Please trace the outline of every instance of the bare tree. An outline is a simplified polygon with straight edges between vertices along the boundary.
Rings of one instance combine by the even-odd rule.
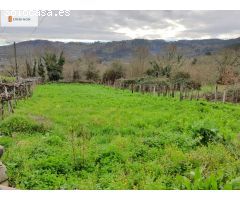
[[[234,84],[239,81],[240,63],[240,52],[233,49],[223,49],[222,51],[215,55],[215,60],[217,64],[217,72],[218,74],[217,83],[226,85],[230,84]]]
[[[176,73],[180,71],[179,70],[183,65],[185,60],[184,59],[183,55],[180,53],[175,45],[171,45],[167,46],[165,51],[163,55],[157,54],[150,62],[152,68],[147,71],[146,73],[149,75],[153,75],[157,77],[160,76],[166,76],[167,78]]]
[[[149,51],[148,47],[144,46],[140,46],[136,48],[133,53],[133,59],[131,63],[131,76],[134,77],[139,77],[143,76],[147,68],[148,60],[150,54]]]

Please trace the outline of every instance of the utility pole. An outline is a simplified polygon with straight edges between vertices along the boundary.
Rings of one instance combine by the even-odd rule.
[[[18,68],[16,54],[16,44],[14,41],[14,51],[15,65],[15,75],[18,82],[18,77],[19,79],[18,74]]]

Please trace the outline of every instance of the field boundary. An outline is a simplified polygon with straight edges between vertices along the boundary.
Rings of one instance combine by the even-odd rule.
[[[17,103],[17,101],[21,99],[25,99],[31,96],[36,85],[40,83],[40,79],[38,78],[33,78],[29,79],[22,79],[22,80],[11,83],[0,83],[0,99],[1,103],[0,112],[1,118],[3,121],[5,113],[5,109],[8,108],[8,112],[10,113],[14,113],[14,108],[16,107]]]
[[[229,89],[225,89],[222,91],[220,91],[217,84],[214,88],[213,91],[209,92],[202,91],[201,89],[196,89],[184,87],[184,85],[181,85],[170,87],[166,85],[152,84],[142,84],[115,82],[113,83],[115,84],[105,84],[108,86],[121,89],[127,89],[131,91],[132,93],[137,92],[139,92],[143,94],[146,93],[152,93],[153,95],[169,97],[178,97],[180,101],[185,99],[192,100],[198,100],[202,99],[213,102],[221,102],[240,103],[240,90],[239,88]]]

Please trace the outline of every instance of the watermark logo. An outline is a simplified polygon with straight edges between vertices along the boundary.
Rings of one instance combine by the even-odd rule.
[[[12,18],[13,20],[12,16],[8,16],[8,22],[12,22]]]
[[[5,11],[1,11],[1,26],[4,27],[37,27],[38,25],[38,16],[36,15],[32,15],[32,12],[30,11],[25,11],[3,10]]]
[[[38,25],[38,21],[39,17],[69,17],[70,15],[70,10],[2,10],[1,13],[1,21],[0,25],[4,27],[37,27]]]

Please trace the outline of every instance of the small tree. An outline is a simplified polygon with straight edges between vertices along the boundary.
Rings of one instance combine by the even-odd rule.
[[[36,77],[36,72],[37,64],[37,60],[35,58],[34,60],[32,72],[32,77]]]
[[[223,49],[222,51],[218,53],[215,57],[215,60],[217,64],[217,68],[218,76],[217,83],[226,85],[230,84],[234,84],[238,81],[239,77],[240,67],[240,52],[233,49]]]
[[[143,76],[147,68],[148,60],[150,55],[149,48],[146,46],[138,46],[133,52],[133,58],[131,64],[131,76],[134,77],[139,77]]]
[[[38,75],[42,78],[42,82],[46,81],[45,80],[45,68],[42,62],[42,60],[43,59],[39,58],[38,65],[38,69],[37,69],[38,71]]]
[[[96,68],[96,67],[93,62],[90,62],[87,67],[87,69],[85,73],[86,77],[87,80],[91,80],[96,81],[99,79],[99,72]]]
[[[63,57],[63,53],[62,51],[60,55],[57,59],[57,57],[55,53],[46,53],[44,57],[43,58],[45,67],[46,67],[48,73],[48,77],[50,81],[58,81],[58,80],[63,78],[62,76],[63,66],[65,62],[65,58]]]
[[[73,81],[77,81],[81,78],[78,70],[73,70]]]
[[[113,61],[111,68],[105,71],[105,73],[103,75],[103,82],[111,82],[109,83],[114,84],[115,80],[119,79],[125,76],[125,75],[122,65],[119,61],[115,61],[114,63]]]
[[[26,58],[25,64],[26,62],[26,75],[27,77],[31,77],[32,75],[32,71],[31,66],[27,59]]]
[[[152,61],[150,61],[151,68],[146,71],[146,73],[147,75],[156,77],[163,76],[170,78],[170,76],[177,72],[183,64],[184,63],[184,59],[182,55],[180,54],[175,45],[168,45],[164,54],[164,55],[156,55]]]

